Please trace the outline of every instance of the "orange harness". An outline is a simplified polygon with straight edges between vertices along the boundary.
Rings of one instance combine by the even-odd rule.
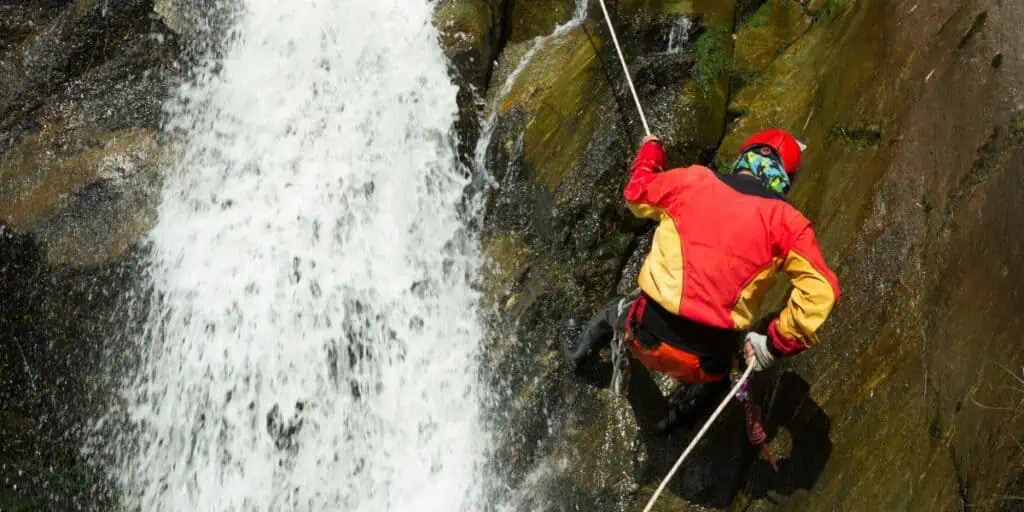
[[[653,349],[641,345],[634,334],[634,324],[642,317],[646,303],[646,298],[642,295],[630,305],[625,324],[625,339],[628,343],[632,353],[646,368],[663,373],[679,381],[689,383],[708,383],[720,381],[726,378],[725,374],[719,375],[707,373],[701,367],[699,356],[675,347],[663,342]]]

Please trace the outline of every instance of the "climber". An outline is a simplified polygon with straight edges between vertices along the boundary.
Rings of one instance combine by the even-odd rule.
[[[837,278],[825,263],[809,220],[784,199],[800,164],[803,145],[786,131],[771,129],[757,133],[743,144],[730,174],[722,175],[699,165],[665,171],[666,155],[657,136],[647,135],[631,167],[632,174],[623,194],[628,206],[635,216],[659,221],[652,245],[640,272],[638,293],[611,301],[590,320],[579,337],[567,336],[562,347],[569,367],[581,378],[594,369],[600,349],[609,345],[616,331],[622,333],[633,355],[649,369],[667,374],[682,384],[671,394],[669,412],[655,429],[667,433],[697,415],[728,389],[728,371],[742,344],[745,361],[761,372],[779,358],[796,355],[818,343],[816,332],[829,315],[840,294]],[[784,309],[767,323],[766,332],[750,332],[764,296],[780,269],[788,275],[794,288]]]

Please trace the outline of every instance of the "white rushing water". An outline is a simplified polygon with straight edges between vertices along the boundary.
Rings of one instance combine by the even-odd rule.
[[[179,151],[166,175],[158,221],[151,233],[150,277],[154,295],[144,334],[138,338],[141,367],[125,381],[124,396],[131,430],[119,439],[117,475],[125,504],[148,511],[319,510],[370,511],[454,511],[483,509],[483,469],[489,442],[480,417],[486,396],[477,366],[482,328],[476,315],[478,295],[471,287],[478,268],[477,244],[457,212],[465,200],[467,175],[457,164],[451,129],[458,108],[426,0],[241,0],[227,52],[171,102],[170,131],[183,136]]]
[[[673,25],[669,35],[669,39],[666,53],[673,54],[679,53],[685,50],[689,44],[689,36],[693,26],[693,21],[688,17],[681,17]]]

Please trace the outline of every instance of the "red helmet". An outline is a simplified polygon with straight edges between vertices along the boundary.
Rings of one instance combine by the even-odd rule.
[[[755,146],[768,146],[775,150],[780,157],[787,173],[791,175],[795,174],[799,168],[801,160],[801,155],[802,151],[805,146],[789,133],[783,130],[777,129],[768,129],[755,134],[746,141],[740,148],[741,153]]]

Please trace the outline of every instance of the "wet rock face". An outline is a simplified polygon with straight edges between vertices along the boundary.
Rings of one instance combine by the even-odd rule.
[[[213,34],[221,34],[225,32],[232,17],[236,12],[237,6],[230,2],[224,2],[216,0],[153,0],[153,13],[162,21],[165,26],[183,39],[183,43],[191,50],[201,52],[219,47],[223,41],[217,39]]]
[[[117,365],[108,351],[124,321],[119,301],[129,299],[138,272],[135,265],[138,242],[152,221],[162,143],[159,131],[161,108],[176,77],[174,67],[180,51],[176,36],[154,14],[152,1],[57,0],[0,5],[0,302],[0,509],[110,510],[104,486],[78,448],[89,414],[103,407],[104,395],[95,388],[101,369]]]
[[[474,88],[480,94],[486,89],[493,59],[497,53],[503,28],[500,24],[503,5],[495,0],[463,0],[441,3],[435,14],[435,22],[442,39],[442,45],[454,68],[461,86],[465,89]]]
[[[504,2],[497,0],[449,0],[440,4],[435,12],[434,23],[439,32],[442,45],[451,66],[451,75],[459,86],[458,101],[460,112],[456,127],[459,137],[459,152],[467,162],[475,146],[480,129],[480,104],[490,78],[493,61],[506,37],[506,30],[501,24]]]
[[[1013,334],[1021,328],[1016,306],[1023,272],[1019,162],[1024,128],[1019,67],[1004,56],[1020,45],[1022,6],[993,1],[942,0],[925,7],[917,2],[742,0],[734,7],[712,2],[630,2],[609,2],[652,127],[668,141],[672,163],[706,162],[726,167],[749,134],[771,125],[788,129],[810,145],[791,200],[813,220],[827,259],[839,273],[845,296],[822,333],[823,345],[757,378],[771,447],[780,459],[776,474],[743,442],[741,414],[726,417],[672,485],[661,509],[717,508],[772,509],[1000,509],[1021,485],[1019,392],[1024,350]],[[492,342],[492,372],[511,397],[499,407],[513,428],[501,459],[513,462],[503,473],[530,506],[577,506],[587,510],[639,509],[691,435],[659,440],[644,429],[664,406],[665,383],[640,377],[627,400],[585,388],[565,375],[557,351],[567,318],[583,321],[612,295],[631,289],[650,226],[631,219],[619,199],[629,160],[642,133],[596,4],[585,22],[535,48],[529,41],[510,41],[501,51],[486,97],[495,128],[487,148],[488,170],[500,186],[490,198],[485,243],[494,271],[485,284],[497,310],[502,336]],[[658,44],[684,15],[694,22],[685,50],[674,55]],[[785,289],[779,286],[764,311],[782,306]]]
[[[510,43],[516,43],[526,41],[549,34],[559,25],[566,23],[572,18],[576,10],[576,0],[539,0],[535,1],[517,0],[509,0],[506,7],[507,19],[511,21],[508,37]]]
[[[849,6],[812,18],[813,26],[733,99],[736,121],[722,148],[734,147],[758,125],[773,121],[794,130],[813,147],[805,162],[806,173],[793,192],[794,201],[814,218],[827,255],[839,268],[847,295],[827,329],[825,345],[794,362],[833,421],[836,448],[813,495],[794,502],[811,509],[852,502],[850,487],[873,489],[854,502],[870,508],[953,509],[966,505],[998,509],[999,502],[987,498],[1000,493],[1020,464],[1008,459],[1003,433],[1020,429],[1019,417],[995,414],[981,398],[1014,378],[1003,367],[1020,372],[1021,346],[1005,341],[1020,317],[1006,309],[1017,293],[1002,284],[1019,270],[1020,240],[1010,219],[994,211],[1018,211],[1022,207],[1001,190],[1015,187],[1020,175],[1010,163],[1020,149],[1013,128],[1019,102],[1017,76],[1004,74],[995,58],[1020,30],[991,22],[995,11],[1005,20],[1018,10],[985,3],[941,2],[922,14],[910,4]],[[904,30],[909,24],[921,27],[920,33]]]
[[[171,34],[150,16],[153,4],[145,2],[124,2],[113,8],[106,1],[80,2],[11,16],[37,29],[5,50],[0,69],[0,150],[6,154],[0,166],[0,217],[19,233],[36,233],[46,248],[48,262],[88,267],[114,260],[141,235],[148,221],[154,165],[160,154],[156,131],[161,105],[170,85],[167,72],[178,50]]]
[[[20,235],[0,223],[0,329],[4,333],[0,353],[0,506],[5,510],[110,510],[113,506],[107,485],[89,459],[81,451],[83,437],[96,411],[102,410],[109,395],[97,384],[104,370],[118,366],[116,340],[124,324],[119,306],[124,298],[131,296],[138,270],[127,256],[121,263],[87,271],[47,265],[39,245],[28,235]]]

